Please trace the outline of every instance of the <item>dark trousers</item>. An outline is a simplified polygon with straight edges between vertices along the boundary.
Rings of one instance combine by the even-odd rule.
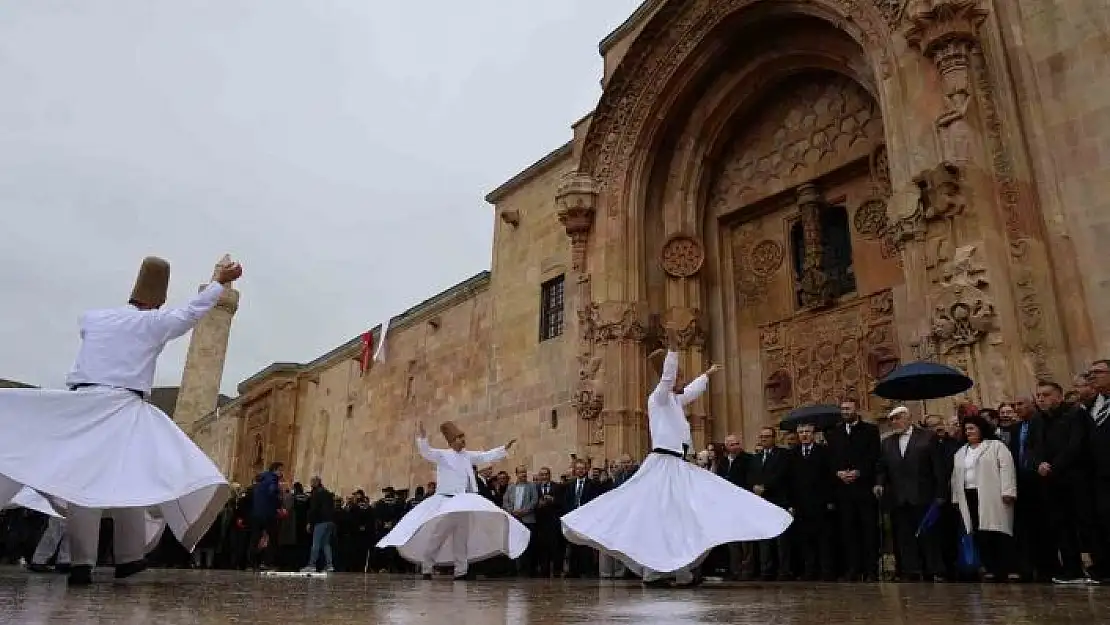
[[[525,527],[530,531],[529,543],[524,552],[515,562],[515,569],[517,574],[523,576],[532,576],[534,572],[535,554],[535,549],[537,541],[536,528],[536,523],[524,523]]]
[[[538,523],[535,528],[535,532],[531,539],[531,547],[534,557],[536,576],[543,578],[562,575],[563,569],[563,551],[559,531],[559,527],[556,520],[555,524],[547,523]]]
[[[1014,559],[1014,542],[1011,536],[1000,532],[979,530],[979,502],[977,489],[968,489],[964,491],[969,511],[975,545],[979,552],[980,561],[983,568],[987,573],[997,576],[1008,575],[1016,571]]]
[[[943,564],[937,539],[938,534],[936,525],[922,531],[919,537],[916,530],[930,507],[903,503],[893,507],[890,512],[895,554],[900,574],[904,576],[942,576],[946,574],[946,568]]]
[[[878,509],[876,500],[869,497],[869,491],[839,498],[836,505],[839,517],[845,573],[848,577],[875,577],[878,555]]]
[[[1110,579],[1110,477],[1103,477],[1094,479],[1092,491],[1094,496],[1094,542],[1092,554],[1095,561],[1095,574],[1101,579]]]
[[[792,527],[794,548],[802,557],[802,574],[805,579],[812,581],[820,578],[831,579],[835,577],[834,557],[832,547],[833,533],[824,510],[810,511],[798,510]]]
[[[598,573],[598,567],[596,555],[596,551],[591,547],[573,544],[569,544],[568,565],[568,577],[595,577]]]
[[[791,559],[791,527],[785,532],[776,538],[758,542],[761,575],[765,580],[776,574],[779,578],[787,578],[792,576]]]
[[[1081,557],[1082,544],[1086,533],[1085,526],[1088,521],[1085,505],[1088,494],[1073,480],[1065,478],[1055,478],[1051,476],[1041,480],[1043,498],[1047,505],[1048,522],[1050,538],[1045,542],[1054,543],[1059,559],[1052,562],[1056,566],[1052,573],[1056,577],[1071,579],[1082,577],[1084,572]]]
[[[279,548],[278,530],[279,526],[279,520],[275,517],[270,519],[256,519],[252,522],[249,548],[252,555],[251,562],[256,569],[263,565],[273,569],[276,565]],[[258,549],[264,533],[268,541],[265,549]]]
[[[1019,573],[1029,578],[1047,578],[1055,572],[1056,553],[1054,541],[1046,539],[1050,532],[1047,520],[1047,505],[1040,483],[1040,478],[1034,471],[1020,470],[1017,477],[1018,496],[1015,506],[1014,539],[1016,547],[1016,565]]]

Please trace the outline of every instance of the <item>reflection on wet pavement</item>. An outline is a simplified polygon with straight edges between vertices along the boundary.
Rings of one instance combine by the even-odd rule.
[[[1110,607],[1110,588],[987,585],[708,584],[696,590],[648,590],[633,582],[538,580],[499,580],[457,583],[445,580],[425,581],[408,577],[340,574],[325,579],[262,578],[249,573],[190,571],[150,571],[128,585],[114,584],[109,576],[91,588],[68,590],[63,576],[34,575],[17,568],[0,568],[0,622],[25,625],[108,624],[146,625],[289,624],[472,625],[516,624],[557,625],[620,623],[664,625],[710,623],[806,625],[819,623],[900,624],[912,625],[1096,623],[1105,621]]]

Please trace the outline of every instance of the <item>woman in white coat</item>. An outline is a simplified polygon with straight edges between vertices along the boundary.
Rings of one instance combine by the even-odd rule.
[[[992,581],[999,576],[1006,575],[1012,580],[1017,578],[1013,565],[1012,542],[1014,519],[1014,505],[1017,497],[1016,474],[1012,455],[1005,444],[995,438],[993,427],[984,419],[978,416],[965,417],[964,428],[966,444],[956,452],[951,480],[953,502],[957,505],[965,530],[973,536],[981,561],[984,581]]]

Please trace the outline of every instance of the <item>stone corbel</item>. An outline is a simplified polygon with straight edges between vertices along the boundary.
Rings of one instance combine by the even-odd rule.
[[[565,229],[572,245],[572,269],[579,273],[584,272],[586,252],[590,233],[593,227],[598,189],[596,182],[587,174],[575,171],[564,176],[556,190],[555,199],[558,210],[558,219]]]
[[[913,181],[920,191],[924,220],[929,221],[954,217],[963,213],[967,206],[967,202],[962,183],[962,171],[960,167],[950,162],[944,161],[933,168],[924,171],[914,177]]]

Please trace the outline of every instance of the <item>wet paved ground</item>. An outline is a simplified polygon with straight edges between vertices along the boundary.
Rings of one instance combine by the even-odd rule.
[[[661,625],[711,623],[798,625],[833,623],[904,625],[1110,623],[1110,588],[981,585],[708,584],[696,590],[646,590],[631,582],[505,580],[458,583],[391,576],[334,575],[327,579],[261,578],[245,572],[150,571],[130,585],[116,585],[108,578],[91,588],[68,590],[63,577],[31,575],[18,568],[0,568],[0,622],[24,625],[113,624],[142,625],[290,624],[469,625],[521,624],[552,625],[627,623]]]

